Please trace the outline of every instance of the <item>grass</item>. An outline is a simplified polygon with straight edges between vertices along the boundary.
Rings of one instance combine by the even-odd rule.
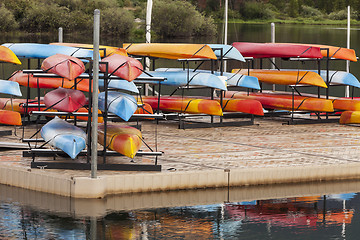
[[[249,20],[235,19],[229,20],[229,23],[235,23],[256,24],[263,24],[268,23],[289,24],[298,24],[319,25],[347,25],[347,20],[335,20],[325,19],[317,20],[306,18],[297,18],[295,19],[279,19],[259,20],[261,19]],[[351,26],[358,26],[360,25],[360,21],[355,20],[351,20]],[[224,21],[219,21],[220,24]]]

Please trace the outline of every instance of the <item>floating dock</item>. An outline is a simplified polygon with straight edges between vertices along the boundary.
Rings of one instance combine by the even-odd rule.
[[[360,179],[360,132],[358,126],[347,126],[334,123],[303,125],[283,125],[281,121],[260,118],[255,120],[255,125],[239,127],[229,127],[181,130],[176,123],[162,122],[158,125],[151,122],[142,122],[142,134],[147,144],[154,149],[157,144],[157,151],[164,151],[163,155],[158,158],[158,164],[162,165],[162,172],[152,172],[98,171],[98,178],[92,179],[88,170],[68,170],[38,169],[30,168],[32,158],[22,156],[23,143],[19,145],[19,149],[3,148],[6,143],[20,143],[21,129],[17,126],[16,133],[8,136],[1,136],[0,155],[0,184],[12,186],[74,198],[103,198],[108,195],[129,193],[152,192],[186,189],[197,189],[240,186],[288,183],[310,182],[346,179]],[[154,164],[154,158],[149,156],[134,157],[134,162],[125,157],[108,157],[108,163],[144,164]],[[74,160],[63,158],[59,156],[53,161],[85,161],[85,157]],[[25,134],[30,136],[36,131],[35,126],[31,127],[27,126]],[[14,131],[14,127],[1,126],[0,131]],[[36,161],[46,160],[51,162],[52,158],[38,157]]]

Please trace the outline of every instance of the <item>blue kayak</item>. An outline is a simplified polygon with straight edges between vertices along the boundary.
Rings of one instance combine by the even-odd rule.
[[[39,58],[44,59],[53,55],[58,54],[63,54],[79,58],[93,58],[93,50],[72,47],[53,45],[46,44],[30,43],[6,43],[1,45],[7,47],[13,51],[17,57],[22,58]]]
[[[336,84],[352,86],[359,88],[360,88],[360,83],[356,77],[352,74],[344,71],[338,71],[330,70],[329,73],[329,79],[330,85],[333,84],[338,85]],[[326,83],[326,81],[327,71],[325,70],[321,70],[320,73],[320,75]],[[319,72],[316,70],[309,70],[317,73]]]
[[[172,71],[163,71],[158,70],[154,71],[148,71],[147,73],[154,77],[163,77],[167,79],[161,82],[161,84],[173,86],[203,86],[223,90],[227,90],[225,82],[220,78],[214,74],[198,72],[189,72],[184,70]],[[159,82],[147,80],[137,80],[143,78],[149,78],[148,74],[142,73],[135,82],[140,83],[147,83],[156,84]]]
[[[222,76],[223,76],[227,77],[226,82],[228,86],[235,86],[260,90],[260,86],[259,83],[258,78],[251,76],[250,76],[239,74],[225,72],[224,71]],[[163,71],[170,72],[185,71],[180,68],[159,68],[154,71]],[[211,73],[211,71],[209,70],[201,70],[199,69],[195,71],[197,72],[206,73]],[[221,72],[215,71],[214,70],[213,75],[220,76],[221,76]],[[194,69],[188,69],[193,73]]]
[[[109,88],[113,88],[123,90],[129,91],[135,93],[139,93],[138,89],[134,83],[126,80],[120,79],[122,80],[112,80],[110,79],[109,83],[108,81],[108,86]],[[99,87],[104,87],[104,79],[99,79]]]
[[[20,91],[19,83],[11,81],[5,80],[0,80],[0,93],[12,95],[17,96],[22,96],[21,89]]]
[[[57,117],[43,126],[40,133],[42,137],[47,143],[56,148],[60,149],[70,156],[74,160],[78,154],[86,147],[86,133],[81,129]]]
[[[212,48],[216,56],[219,58],[221,57],[221,49],[222,51],[223,58],[228,59],[232,59],[245,62],[245,60],[241,53],[234,47],[230,45],[220,44],[206,44]]]
[[[128,121],[133,114],[134,114],[138,107],[136,99],[131,95],[125,93],[113,91],[108,91],[107,104],[107,110],[110,112],[115,114],[121,118],[125,121]],[[101,92],[98,97],[98,104],[99,108],[101,111],[105,111],[105,92]]]

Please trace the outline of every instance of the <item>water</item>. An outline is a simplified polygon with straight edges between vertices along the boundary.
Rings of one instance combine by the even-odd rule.
[[[73,199],[4,186],[0,184],[0,239],[358,239],[360,219],[360,194],[354,190],[360,191],[360,181],[347,181],[337,182],[250,187],[159,193],[132,194],[117,196],[110,196],[105,199]],[[96,238],[92,237],[91,232],[95,232]]]

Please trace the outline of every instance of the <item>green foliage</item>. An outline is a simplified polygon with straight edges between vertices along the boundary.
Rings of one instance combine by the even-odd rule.
[[[130,35],[130,33],[134,26],[134,17],[131,12],[122,8],[109,8],[102,11],[101,14],[100,26],[100,30],[102,34],[113,35],[117,35],[122,37],[126,37]]]
[[[336,11],[338,12],[333,12],[329,14],[329,19],[336,20],[343,20],[347,19],[347,10],[343,9],[345,10]]]
[[[45,3],[39,2],[37,3],[33,3],[26,9],[25,16],[21,21],[21,28],[26,31],[44,32],[56,29],[60,27],[66,26],[69,19],[69,11],[66,7],[62,7],[55,3]]]
[[[153,10],[152,15],[152,21],[153,31],[157,34],[164,37],[187,37],[201,34],[202,35],[208,35],[215,34],[216,28],[213,21],[203,15],[195,9],[195,7],[188,2],[179,0],[169,1],[163,0],[159,0],[154,2]]]
[[[242,15],[245,20],[254,19],[269,19],[273,18],[273,12],[268,8],[272,5],[268,4],[265,4],[260,2],[252,1],[248,1],[250,2],[246,2],[240,10],[240,14]]]
[[[2,32],[6,32],[14,30],[18,28],[18,24],[15,20],[13,13],[4,6],[0,6],[0,23],[1,21],[0,27],[0,31]]]
[[[324,15],[321,11],[317,9],[310,6],[304,5],[301,6],[300,15],[303,17],[308,18],[312,18],[316,20],[318,20],[323,19]]]

